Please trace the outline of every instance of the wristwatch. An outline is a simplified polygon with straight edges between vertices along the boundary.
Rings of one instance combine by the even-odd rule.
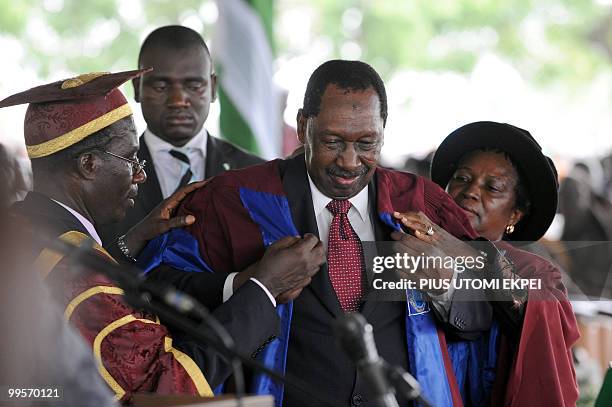
[[[121,235],[117,240],[117,245],[120,250],[124,256],[126,258],[133,263],[137,263],[137,259],[132,256],[125,242],[125,235]]]

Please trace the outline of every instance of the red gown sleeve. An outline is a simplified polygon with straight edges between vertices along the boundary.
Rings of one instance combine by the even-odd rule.
[[[92,347],[99,371],[105,381],[115,393],[115,398],[128,403],[134,393],[182,394],[212,396],[212,392],[201,371],[190,357],[173,347],[172,339],[166,327],[160,324],[154,315],[137,311],[126,304],[122,297],[123,291],[105,277],[82,267],[76,272],[73,260],[65,258],[55,258],[49,265],[47,280],[55,296],[65,309],[64,313],[65,319],[73,324]],[[98,245],[95,252],[109,261],[114,260]],[[40,255],[49,260],[48,251]],[[43,265],[39,260],[39,266]]]
[[[469,240],[479,237],[473,229],[467,217],[464,212],[453,200],[449,195],[436,184],[429,180],[414,174],[377,168],[378,212],[383,213],[422,211],[430,220],[458,238]]]
[[[426,179],[422,178],[425,209],[424,213],[432,220],[448,232],[459,238],[466,239],[473,239],[478,237],[478,235],[471,226],[469,220],[463,211],[445,191],[436,184]]]

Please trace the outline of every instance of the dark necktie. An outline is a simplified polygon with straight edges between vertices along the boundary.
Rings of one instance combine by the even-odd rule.
[[[177,188],[178,189],[188,184],[191,179],[193,175],[190,166],[190,161],[186,154],[176,150],[170,150],[170,154],[175,158],[188,165],[187,170],[184,175],[183,175]]]
[[[351,204],[348,200],[333,200],[325,207],[334,215],[329,232],[327,260],[329,277],[343,311],[348,312],[354,312],[358,310],[363,291],[362,282],[362,276],[364,272],[364,259],[361,241],[348,220],[348,214]]]

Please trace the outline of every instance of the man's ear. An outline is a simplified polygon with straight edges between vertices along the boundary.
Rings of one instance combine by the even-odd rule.
[[[296,121],[297,119],[297,133],[299,141],[303,144],[305,144],[306,140],[307,123],[308,119],[303,115],[303,110],[301,107],[298,111]]]
[[[211,102],[217,101],[216,100],[217,96],[217,77],[216,73],[211,73],[210,79],[211,83]]]
[[[102,161],[99,156],[98,156],[92,152],[86,152],[79,155],[77,159],[77,169],[80,176],[85,179],[90,180],[95,178],[96,174],[101,166],[102,165]]]
[[[137,103],[140,103],[140,77],[139,77],[132,79],[132,83],[134,90],[134,98]]]

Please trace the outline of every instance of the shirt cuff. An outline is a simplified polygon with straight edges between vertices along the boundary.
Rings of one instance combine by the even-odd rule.
[[[229,299],[233,294],[233,283],[234,279],[237,274],[237,272],[233,272],[228,275],[225,281],[223,289],[223,295],[222,299],[224,303],[225,302],[229,300]]]
[[[250,280],[251,280],[261,287],[267,295],[275,308],[277,304],[275,299],[269,291],[265,286],[264,284],[263,284],[255,278],[251,277]]]
[[[233,272],[228,275],[225,281],[223,289],[223,303],[229,300],[233,294],[233,283],[235,276],[239,273]],[[270,300],[273,306],[276,307],[277,304],[275,299],[266,287],[259,281],[255,278],[249,278],[263,289],[266,294]]]

